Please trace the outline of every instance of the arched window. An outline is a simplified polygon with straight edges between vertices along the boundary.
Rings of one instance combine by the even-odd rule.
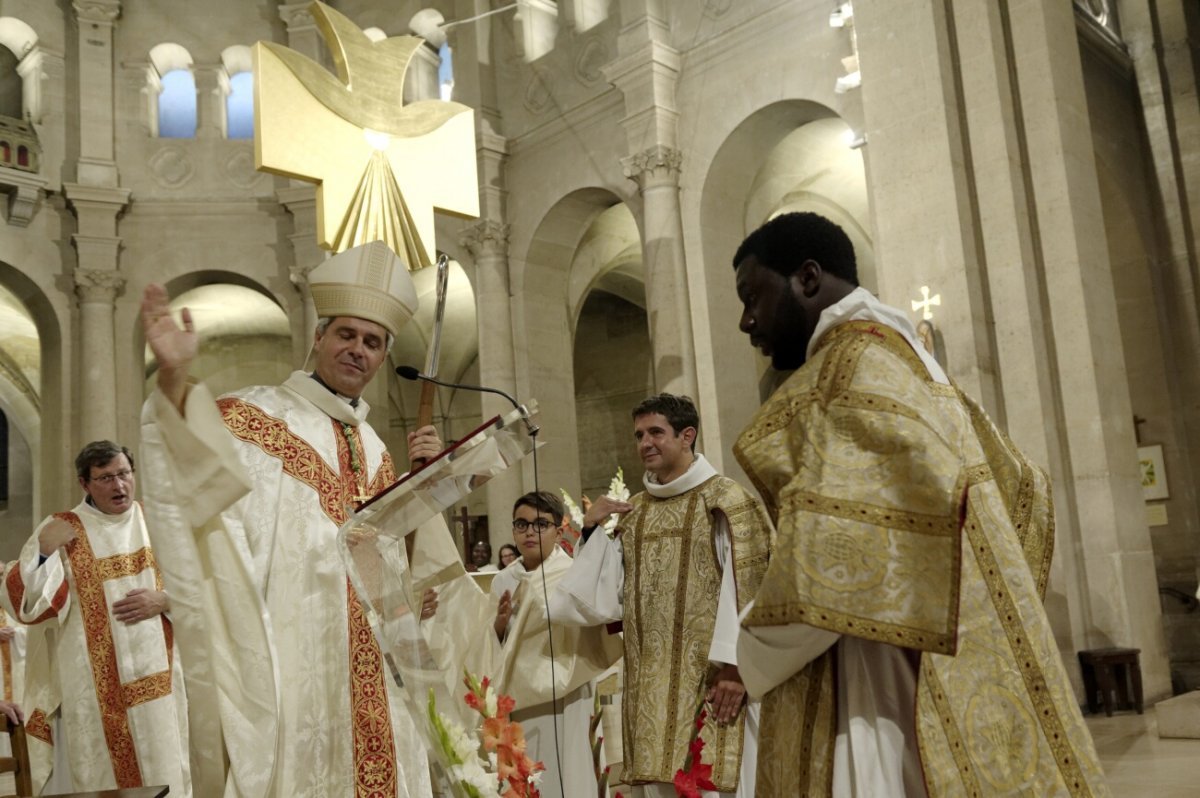
[[[17,119],[23,118],[23,109],[22,105],[23,93],[23,80],[17,71],[18,57],[6,47],[0,46],[0,115]]]
[[[440,62],[438,70],[439,98],[444,101],[450,101],[452,97],[454,84],[454,76],[452,50],[447,41],[439,47]]]
[[[251,139],[254,133],[253,81],[251,49],[240,44],[226,48],[221,54],[224,76],[221,82],[225,93],[225,136],[230,139]]]
[[[7,164],[11,163],[12,157],[10,144],[6,141],[0,141],[0,162]]]
[[[6,505],[9,497],[9,473],[8,421],[4,412],[0,409],[0,506]]]
[[[164,43],[155,46],[149,53],[151,64],[149,71],[150,125],[152,135],[164,138],[195,138],[197,125],[197,97],[194,77],[191,70],[193,61],[187,50],[178,44]]]
[[[24,145],[18,146],[17,163],[20,166],[29,166],[29,149]]]
[[[162,89],[158,98],[158,126],[159,136],[163,138],[195,138],[197,121],[195,81],[192,72],[178,68],[162,76]]]
[[[231,139],[248,139],[254,137],[253,75],[249,72],[242,72],[230,77],[230,92],[226,99],[227,125],[227,137]]]

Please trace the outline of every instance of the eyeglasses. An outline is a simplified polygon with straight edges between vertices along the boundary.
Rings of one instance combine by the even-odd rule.
[[[532,527],[535,532],[540,535],[555,527],[553,521],[543,518],[539,518],[532,522],[522,519],[515,519],[512,526],[514,532],[519,533],[525,533]]]
[[[109,485],[113,484],[118,479],[124,482],[129,482],[134,472],[132,469],[126,469],[114,473],[101,475],[90,478],[89,481]]]

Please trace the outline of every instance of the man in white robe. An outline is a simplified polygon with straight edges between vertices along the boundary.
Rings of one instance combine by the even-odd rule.
[[[471,665],[478,673],[492,676],[499,693],[512,696],[517,703],[511,719],[522,724],[529,758],[546,766],[538,789],[545,798],[597,795],[597,781],[589,736],[594,706],[593,681],[619,659],[622,651],[620,638],[601,627],[566,626],[548,613],[546,598],[568,571],[572,560],[559,546],[564,510],[560,499],[544,491],[522,495],[513,507],[513,537],[522,556],[496,575],[490,586],[495,608],[494,632],[481,635],[478,659]],[[558,755],[552,741],[558,736]]]
[[[689,398],[662,394],[646,400],[633,411],[638,452],[646,468],[643,492],[626,503],[602,496],[585,513],[583,534],[586,540],[551,599],[551,615],[565,623],[596,625],[624,620],[625,678],[623,697],[623,781],[633,784],[633,796],[674,796],[673,777],[684,765],[697,705],[704,700],[709,717],[700,736],[706,743],[701,762],[713,765],[712,779],[723,795],[748,798],[754,794],[758,705],[747,706],[736,651],[738,610],[753,594],[769,557],[771,529],[759,502],[736,483],[723,477],[693,448],[699,425],[698,413]],[[624,514],[614,537],[593,531],[613,513]]]
[[[134,501],[134,463],[128,450],[106,440],[87,444],[76,459],[77,475],[86,498],[72,510],[45,519],[22,549],[20,559],[7,567],[2,595],[7,610],[23,623],[42,626],[45,657],[37,663],[37,690],[30,689],[26,725],[36,789],[41,790],[54,759],[53,785],[75,791],[169,785],[172,795],[191,795],[184,684],[168,612],[170,604],[161,582],[140,505]]]
[[[391,457],[366,420],[369,407],[360,394],[385,361],[392,338],[417,307],[416,293],[404,264],[380,241],[336,255],[310,273],[310,283],[320,319],[314,338],[315,371],[296,371],[283,385],[252,387],[214,401],[203,385],[187,386],[187,370],[198,348],[189,313],[184,310],[182,331],[171,320],[164,290],[149,286],[142,301],[146,337],[158,361],[158,386],[143,410],[143,444],[157,483],[147,493],[147,508],[156,518],[160,558],[190,636],[184,641],[191,688],[211,700],[193,714],[197,759],[207,788],[231,796],[415,798],[432,794],[426,752],[388,670],[339,554],[335,534],[354,509],[396,480]],[[432,587],[465,574],[441,516],[417,531],[411,566],[417,595],[424,595],[423,618],[437,609]],[[409,459],[433,458],[442,447],[432,427],[409,435]]]

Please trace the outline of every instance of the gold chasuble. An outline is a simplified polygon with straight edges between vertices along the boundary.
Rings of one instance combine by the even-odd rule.
[[[930,796],[1107,795],[1101,771],[1042,606],[1053,545],[1053,512],[1047,478],[1029,463],[973,402],[955,388],[935,381],[900,333],[875,321],[852,321],[830,329],[804,365],[766,402],[737,442],[734,454],[762,495],[778,531],[777,546],[745,624],[750,627],[797,623],[910,650],[919,656],[916,728],[924,779]],[[764,697],[760,739],[757,796],[829,796],[837,718],[834,647]]]
[[[634,508],[620,523],[625,574],[624,601],[625,688],[622,705],[625,782],[672,782],[676,771],[683,767],[693,729],[693,720],[711,678],[709,656],[722,580],[713,538],[713,515],[720,512],[728,519],[739,612],[754,595],[766,568],[770,544],[770,527],[757,501],[733,480],[715,475],[696,488],[669,498],[657,498],[643,491],[631,500]],[[737,788],[744,731],[745,709],[731,726],[720,727],[709,719],[700,735],[706,742],[702,761],[713,764],[712,780],[719,790],[731,792]]]

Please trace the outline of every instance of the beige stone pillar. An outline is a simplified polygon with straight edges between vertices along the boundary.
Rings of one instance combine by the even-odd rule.
[[[643,251],[649,336],[653,355],[654,383],[658,390],[695,397],[698,388],[687,276],[683,250],[681,214],[679,199],[679,171],[683,156],[678,149],[657,145],[623,160],[625,176],[637,182],[642,200]]]
[[[946,339],[950,374],[980,399],[1034,459],[1050,467],[1055,486],[1058,538],[1048,606],[1068,668],[1075,669],[1074,649],[1122,644],[1141,648],[1147,697],[1163,696],[1170,686],[1153,559],[1138,478],[1129,399],[1078,48],[1073,13],[1069,3],[916,0],[910,3],[861,0],[855,3],[869,177],[881,295],[904,309],[923,283],[943,296],[936,320]]]
[[[73,274],[80,312],[78,333],[79,351],[80,396],[76,398],[79,409],[79,434],[82,443],[103,438],[115,438],[117,434],[116,403],[117,399],[114,316],[114,301],[124,289],[125,279],[118,271],[118,258],[121,242],[117,234],[117,217],[129,201],[130,190],[64,183],[65,194],[77,218],[77,232],[72,237],[77,256],[77,264]]]
[[[78,376],[80,389],[78,400],[81,444],[101,439],[117,439],[115,338],[114,327],[114,301],[124,290],[125,280],[117,271],[109,269],[79,269],[74,272],[76,294],[79,302],[80,339]],[[76,245],[82,254],[85,250],[117,248],[118,239],[81,241],[76,236]]]
[[[508,255],[509,225],[490,219],[484,219],[462,233],[460,241],[474,259],[478,336],[479,381],[482,386],[497,388],[517,396]],[[492,480],[486,485],[490,543],[495,553],[503,543],[512,542],[509,527],[512,502],[524,492],[521,468],[512,468]],[[500,396],[485,393],[480,396],[483,420],[510,412],[512,406]]]
[[[293,232],[288,235],[294,257],[289,265],[289,277],[297,292],[296,309],[301,312],[288,314],[292,317],[293,346],[294,361],[298,368],[310,349],[317,318],[308,285],[307,274],[326,258],[326,252],[316,244],[316,232],[315,186],[293,180],[293,186],[276,190],[276,197],[293,218]]]
[[[77,182],[81,184],[115,187],[118,183],[114,151],[113,29],[121,9],[120,0],[74,0],[73,5],[78,26],[79,122],[79,157],[77,161]]]
[[[680,65],[680,54],[666,43],[670,39],[664,10],[659,3],[628,0],[622,4],[622,14],[630,19],[618,38],[619,57],[604,68],[605,76],[624,94],[626,115],[622,120],[630,156],[622,160],[625,175],[638,184],[641,207],[630,207],[636,217],[640,214],[648,316],[655,387],[660,390],[697,397],[698,387],[686,263],[684,253],[678,179],[683,155],[677,148],[678,112],[674,104]]]
[[[323,61],[322,54],[325,50],[321,35],[310,12],[311,2],[299,2],[295,3],[280,3],[278,10],[281,19],[286,23],[289,47],[319,63]]]

